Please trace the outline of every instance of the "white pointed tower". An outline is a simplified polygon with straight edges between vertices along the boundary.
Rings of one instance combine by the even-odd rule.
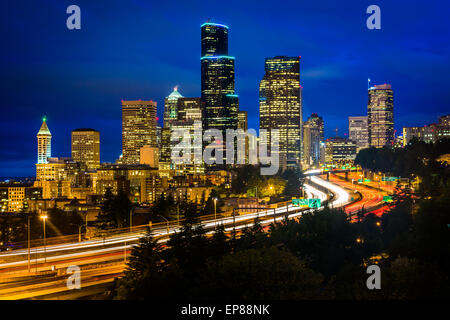
[[[44,163],[48,163],[47,157],[48,158],[52,157],[51,156],[51,138],[52,136],[50,132],[46,123],[46,117],[44,116],[42,125],[37,135],[38,145],[38,164]]]

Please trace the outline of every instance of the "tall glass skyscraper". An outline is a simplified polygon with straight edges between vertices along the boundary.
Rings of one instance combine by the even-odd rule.
[[[392,146],[394,142],[394,130],[393,107],[393,91],[390,84],[386,84],[382,85],[376,85],[370,88],[368,92],[368,120],[369,146],[380,148],[384,146]]]
[[[204,110],[203,125],[204,130],[213,128],[221,130],[225,133],[225,129],[237,129],[238,98],[235,92],[235,77],[234,64],[235,58],[228,55],[228,27],[224,25],[208,22],[201,25],[201,50],[202,54],[201,61],[201,98]]]
[[[269,134],[271,129],[279,129],[279,154],[280,168],[284,168],[299,165],[302,155],[302,104],[300,80],[300,57],[291,57],[279,56],[272,58],[266,58],[265,65],[265,74],[260,83],[259,93],[260,97],[260,129],[266,129]],[[268,151],[270,148],[272,135],[268,134]]]

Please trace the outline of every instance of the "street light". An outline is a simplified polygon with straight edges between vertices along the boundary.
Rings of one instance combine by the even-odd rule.
[[[29,273],[31,268],[30,255],[30,215],[28,215],[28,226],[27,230],[28,234],[28,271]]]
[[[215,198],[213,199],[214,203],[214,214],[215,220],[214,218],[215,222],[215,228],[217,228],[216,213],[216,206],[217,198]]]
[[[132,232],[132,215],[134,208],[133,206],[130,210],[130,232]]]
[[[161,215],[157,215],[163,218],[167,223],[167,234],[169,234],[169,222],[166,218]]]
[[[45,225],[46,219],[49,217],[46,215],[41,216],[39,217],[43,220],[43,224],[44,240],[44,263],[46,263],[46,232]]]

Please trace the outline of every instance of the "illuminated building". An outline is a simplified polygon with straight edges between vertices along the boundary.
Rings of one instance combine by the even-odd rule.
[[[265,63],[265,74],[260,83],[259,91],[260,117],[260,129],[266,129],[269,134],[272,129],[279,129],[279,154],[280,168],[299,165],[302,153],[302,104],[300,80],[300,57],[288,57],[281,56],[272,58],[266,58]],[[268,150],[270,150],[270,146],[272,135],[268,134]]]
[[[330,138],[325,141],[325,163],[329,164],[338,163],[345,163],[353,161],[356,157],[356,143],[351,140],[338,137]]]
[[[244,130],[245,134],[248,130],[248,115],[247,111],[239,111],[238,114],[238,129]],[[245,164],[249,164],[249,146],[250,140],[248,136],[247,135],[244,137],[238,136],[237,141],[237,146],[244,144],[245,160]]]
[[[178,99],[183,97],[178,90],[178,87],[175,87],[170,95],[165,98],[164,110],[163,127],[161,131],[161,145],[160,152],[159,167],[160,175],[168,177],[170,176],[171,164],[170,137],[171,139],[171,126],[172,122],[178,120],[178,111],[177,107]]]
[[[166,128],[170,128],[171,121],[173,121],[177,120],[178,116],[177,105],[178,99],[183,97],[178,91],[178,87],[174,87],[173,91],[169,96],[165,98],[164,111],[163,127]]]
[[[319,163],[321,158],[321,153],[320,143],[324,141],[324,125],[322,117],[319,117],[315,112],[303,123],[303,149],[304,163],[307,165],[315,165]]]
[[[186,163],[178,164],[171,162],[171,168],[174,172],[175,175],[196,175],[204,173],[202,141],[202,104],[200,98],[178,98],[177,107],[178,112],[177,116],[177,120],[172,122],[171,130],[182,130],[187,131],[191,146],[191,155],[189,159],[186,159]],[[170,144],[170,152],[179,154],[182,150],[178,142],[174,142]],[[195,134],[199,134],[196,138]]]
[[[376,85],[369,88],[368,95],[368,120],[369,146],[380,148],[384,146],[388,146],[392,147],[394,142],[394,130],[393,107],[394,109],[393,100],[393,91],[390,84],[385,84],[383,85]]]
[[[143,146],[148,145],[153,147],[157,147],[156,126],[156,120],[157,104],[153,101],[145,101],[141,100],[127,101],[122,100],[122,157],[121,162],[125,164],[138,164],[140,160],[140,150]]]
[[[100,132],[96,130],[92,129],[87,129],[83,128],[81,129],[77,129],[72,131],[72,158],[74,161],[82,163],[86,165],[88,170],[97,169],[100,165]]]
[[[235,93],[235,82],[234,57],[228,56],[228,27],[224,25],[207,22],[201,26],[201,99],[204,104],[204,108],[203,129],[218,129],[222,131],[225,137],[225,129],[237,129],[238,96]]]
[[[140,164],[146,164],[153,168],[158,168],[159,162],[159,149],[148,145],[144,145],[140,150]]]
[[[47,163],[47,158],[51,158],[51,140],[52,136],[50,132],[46,123],[46,117],[43,117],[43,122],[39,131],[37,135],[38,145],[38,159],[37,163],[39,164],[43,163]]]
[[[73,161],[71,158],[48,158],[48,163],[36,164],[36,179],[34,183],[34,187],[39,187],[43,188],[42,195],[44,199],[68,197],[66,198],[72,198],[72,188],[81,187],[87,187],[90,185],[89,174],[86,173],[87,168],[85,164]]]
[[[104,164],[97,171],[95,179],[95,185],[96,193],[102,195],[109,189],[114,194],[121,192],[128,194],[132,200],[136,199],[137,202],[153,202],[158,198],[162,191],[162,179],[159,177],[158,170],[147,165],[140,164],[132,165]]]
[[[441,139],[446,138],[450,138],[450,115],[440,116],[437,123],[426,125],[422,127],[403,127],[403,145],[407,145],[413,138],[429,143],[434,143]]]
[[[362,149],[370,147],[369,146],[368,120],[368,116],[353,116],[348,118],[349,139],[355,142],[357,147],[357,152]]]
[[[0,184],[0,212],[28,212],[29,208],[29,201],[40,199],[42,196],[42,189],[40,188],[33,187],[32,184],[14,182],[10,183],[4,183]]]

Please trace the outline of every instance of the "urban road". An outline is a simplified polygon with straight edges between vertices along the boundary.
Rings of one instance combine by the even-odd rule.
[[[114,279],[122,276],[126,266],[127,257],[130,253],[131,249],[147,231],[143,227],[136,231],[130,231],[103,238],[71,243],[54,244],[36,248],[14,250],[0,253],[0,299],[5,300],[28,299],[76,299],[89,297],[109,290]],[[350,214],[363,206],[368,213],[371,209],[378,211],[383,207],[382,197],[386,192],[381,189],[373,189],[361,187],[357,190],[347,182],[335,175],[328,181],[320,175],[321,170],[310,170],[306,172],[309,176],[305,183],[305,193],[308,198],[319,198],[323,201],[328,200],[333,208],[343,208]],[[201,223],[208,234],[212,234],[217,224],[223,224],[226,232],[238,231],[252,225],[257,217],[262,226],[267,226],[275,221],[280,223],[286,216],[290,219],[298,217],[312,209],[296,207],[284,202],[279,208],[262,209],[261,211],[233,216],[214,219],[214,215],[201,217]],[[171,234],[179,231],[179,224],[160,224],[152,227],[152,234],[160,242],[165,243]],[[72,275],[67,273],[67,268],[74,265],[80,267],[81,289],[69,289],[67,285],[67,279]]]

